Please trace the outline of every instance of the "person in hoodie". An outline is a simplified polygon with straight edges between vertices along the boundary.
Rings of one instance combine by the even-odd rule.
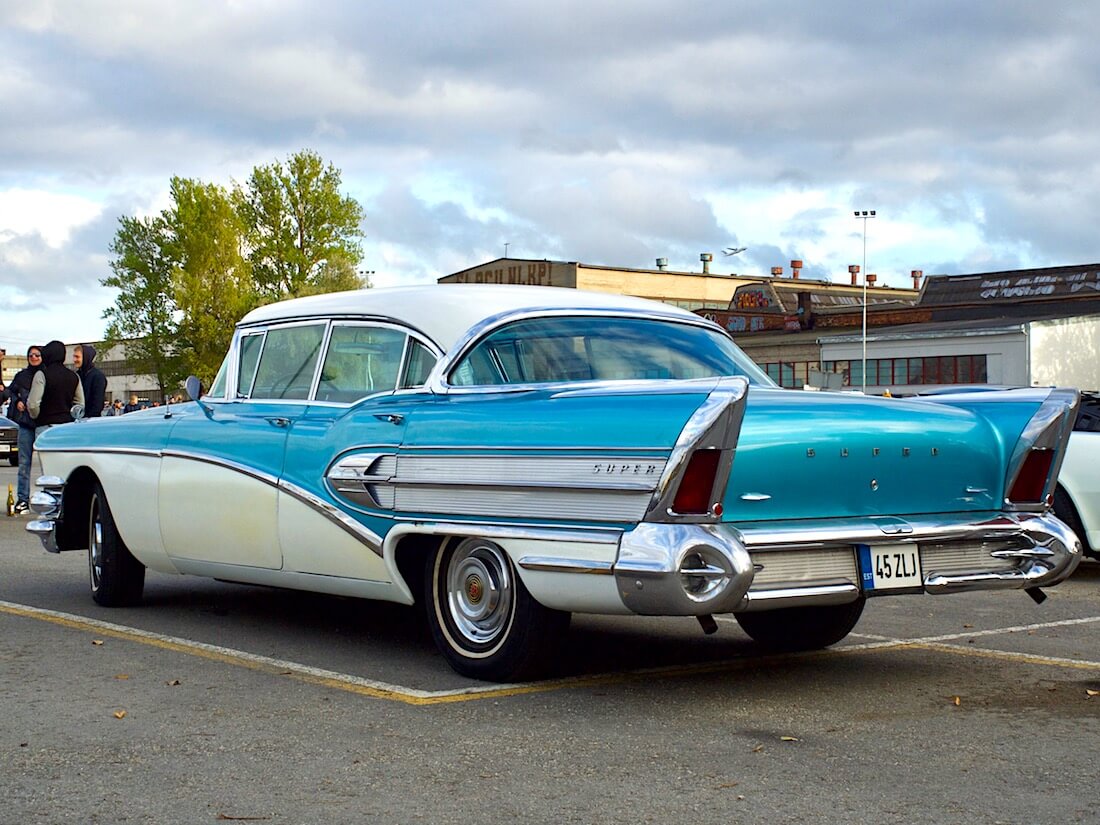
[[[42,347],[30,346],[27,351],[28,366],[17,373],[0,398],[10,399],[7,417],[18,425],[18,461],[16,514],[27,512],[30,493],[30,483],[31,465],[36,429],[36,422],[31,416],[27,405],[34,375],[42,369]]]
[[[43,368],[33,376],[27,404],[31,416],[37,422],[36,437],[45,429],[55,425],[72,422],[71,408],[75,404],[84,404],[84,395],[79,376],[64,366],[66,351],[65,344],[54,339],[42,348]]]
[[[100,417],[103,411],[106,393],[107,380],[103,372],[93,364],[97,351],[92,345],[74,345],[73,354],[73,362],[79,376],[85,399],[85,418]]]

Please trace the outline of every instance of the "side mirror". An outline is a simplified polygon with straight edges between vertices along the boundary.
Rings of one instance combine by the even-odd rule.
[[[199,400],[203,392],[203,388],[200,379],[193,375],[187,378],[185,384],[185,389],[190,399],[195,401]]]
[[[82,404],[75,404],[70,408],[70,413],[74,421],[80,421],[84,419],[85,415],[85,406]]]

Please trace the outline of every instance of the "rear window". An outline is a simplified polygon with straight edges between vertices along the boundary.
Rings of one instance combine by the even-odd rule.
[[[594,381],[688,379],[736,375],[748,378],[753,384],[772,385],[771,381],[723,332],[700,326],[648,319],[586,316],[520,320],[496,330],[476,345],[451,371],[451,384],[459,386],[481,386]]]

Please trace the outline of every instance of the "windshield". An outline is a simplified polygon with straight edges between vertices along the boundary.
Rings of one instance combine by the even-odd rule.
[[[587,316],[530,319],[513,322],[491,333],[462,358],[451,372],[452,385],[471,386],[592,381],[693,379],[723,376],[744,376],[753,384],[769,386],[775,385],[722,331],[701,326],[659,320],[623,317]]]

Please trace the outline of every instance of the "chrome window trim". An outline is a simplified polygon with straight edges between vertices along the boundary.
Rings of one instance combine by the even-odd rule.
[[[237,380],[233,385],[234,389],[232,394],[234,400],[246,400],[251,399],[251,395],[254,388],[256,375],[258,372],[259,364],[266,346],[267,328],[242,334],[237,342],[237,346],[231,350],[235,356],[232,360],[236,367]],[[247,393],[242,396],[239,385],[240,361],[243,356],[243,344],[246,338],[260,336],[260,349],[256,361],[256,366]]]
[[[508,392],[524,392],[562,387],[575,388],[579,386],[614,387],[620,384],[636,384],[638,380],[581,382],[564,381],[523,384],[481,385],[453,385],[449,379],[452,371],[461,361],[483,338],[507,324],[538,318],[609,317],[663,322],[703,328],[729,338],[728,334],[718,325],[701,317],[691,318],[676,314],[620,308],[552,308],[547,307],[505,311],[485,319],[470,329],[459,341],[454,348],[438,361],[425,385],[435,394],[484,394]]]

